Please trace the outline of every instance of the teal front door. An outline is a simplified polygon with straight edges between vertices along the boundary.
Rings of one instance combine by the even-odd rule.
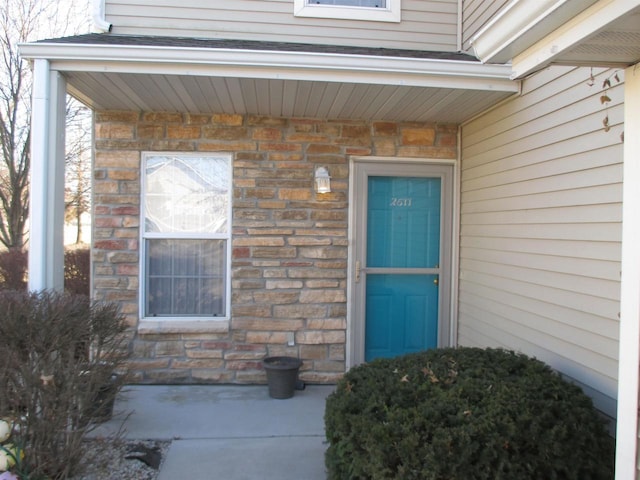
[[[363,360],[368,361],[382,357],[391,357],[436,347],[444,343],[441,287],[448,248],[443,249],[443,242],[450,227],[450,215],[443,214],[446,195],[448,195],[450,178],[442,173],[442,168],[417,168],[415,164],[404,167],[398,166],[389,169],[366,166],[357,184],[363,190],[356,207],[361,215],[356,249],[356,287],[354,292],[359,298],[362,333]]]

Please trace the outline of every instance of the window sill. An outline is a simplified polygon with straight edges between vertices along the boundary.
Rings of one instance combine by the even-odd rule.
[[[161,334],[168,334],[185,333],[189,334],[194,333],[228,333],[230,328],[230,323],[228,319],[214,319],[186,320],[179,320],[171,319],[161,320],[141,319],[138,326],[138,332],[140,335]]]

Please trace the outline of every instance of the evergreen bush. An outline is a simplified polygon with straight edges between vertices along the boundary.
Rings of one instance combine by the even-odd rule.
[[[326,401],[325,428],[329,445],[326,455],[327,469],[331,480],[397,479],[408,480],[499,480],[596,480],[613,478],[614,441],[607,432],[603,419],[580,388],[566,381],[540,361],[513,352],[497,349],[460,348],[456,349],[436,349],[391,359],[379,359],[353,368],[342,379]]]

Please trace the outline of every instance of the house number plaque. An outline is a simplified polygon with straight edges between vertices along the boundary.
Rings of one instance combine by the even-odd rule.
[[[396,197],[392,197],[390,202],[390,206],[393,207],[411,207],[412,203],[412,199],[411,197],[405,198]]]

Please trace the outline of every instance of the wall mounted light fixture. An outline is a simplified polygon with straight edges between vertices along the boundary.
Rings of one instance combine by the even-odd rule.
[[[329,173],[327,167],[317,167],[315,171],[315,188],[317,193],[331,193],[330,178]]]

